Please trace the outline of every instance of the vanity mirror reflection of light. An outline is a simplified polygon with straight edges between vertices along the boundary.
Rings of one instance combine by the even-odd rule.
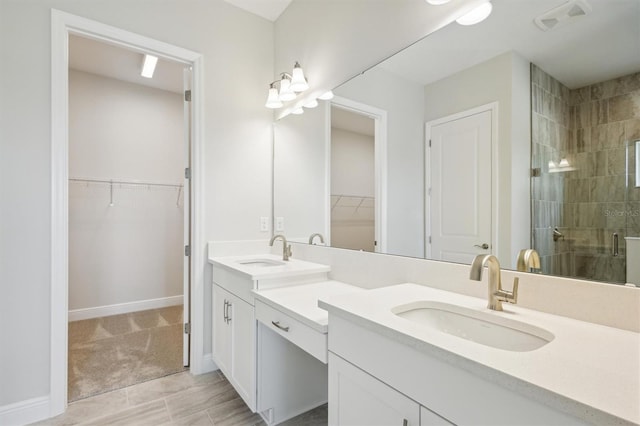
[[[479,107],[495,105],[491,128],[495,142],[491,149],[491,170],[477,171],[490,176],[491,226],[489,241],[478,240],[474,251],[496,254],[504,267],[514,269],[518,250],[532,246],[541,253],[542,273],[571,276],[607,282],[624,283],[626,258],[624,237],[640,237],[640,218],[632,214],[640,210],[640,188],[624,183],[634,177],[640,126],[640,5],[637,0],[585,0],[560,9],[556,17],[540,19],[541,27],[533,21],[567,2],[563,0],[493,0],[493,13],[485,22],[469,27],[450,24],[335,89],[335,96],[375,107],[387,114],[386,172],[385,253],[422,258],[430,251],[429,237],[433,237],[431,219],[434,206],[429,205],[429,184],[434,169],[430,163],[426,131],[445,117],[471,114]],[[302,243],[315,231],[330,236],[331,182],[330,157],[331,108],[329,100],[300,116],[287,116],[275,124],[274,187],[274,215],[286,218],[286,233]],[[477,200],[450,207],[448,212],[467,209]],[[613,255],[613,233],[619,235],[618,253]],[[462,166],[447,166],[449,180]],[[565,236],[557,241],[552,240],[555,227]],[[462,181],[472,187],[476,180],[467,178]],[[283,132],[296,137],[288,141]]]

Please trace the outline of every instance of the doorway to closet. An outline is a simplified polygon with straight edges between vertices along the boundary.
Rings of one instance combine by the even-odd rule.
[[[189,337],[185,326],[189,321],[189,263],[187,250],[190,234],[190,192],[188,175],[190,152],[190,110],[187,93],[190,81],[190,72],[186,64],[159,58],[152,79],[140,76],[146,53],[78,35],[69,35],[69,175],[68,200],[69,258],[68,400],[73,401],[181,371],[188,366]]]

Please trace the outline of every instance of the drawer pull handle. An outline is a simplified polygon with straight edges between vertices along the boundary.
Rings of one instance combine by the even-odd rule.
[[[289,326],[284,326],[280,325],[279,321],[272,321],[272,324],[276,327],[286,332],[288,332],[290,328]]]

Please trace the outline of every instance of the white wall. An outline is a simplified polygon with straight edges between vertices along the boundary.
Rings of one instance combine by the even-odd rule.
[[[357,195],[365,197],[375,197],[374,137],[336,128],[331,128],[331,195]]]
[[[55,8],[202,53],[204,57],[205,101],[204,107],[206,219],[204,240],[261,239],[258,217],[269,216],[271,203],[271,111],[264,108],[267,85],[273,78],[273,24],[221,1],[169,0],[158,2],[135,0],[96,0],[88,2],[69,0],[42,0],[35,2],[16,0],[1,0],[0,5],[0,339],[0,406],[49,395],[51,195],[51,54],[50,9]],[[204,283],[194,283],[200,288],[204,287],[204,301],[193,301],[205,304],[205,325],[210,323],[210,287]],[[194,247],[194,255],[206,258],[206,247]],[[210,331],[204,330],[206,352],[211,350]]]
[[[499,223],[497,256],[504,267],[515,269],[517,251],[530,245],[529,232],[530,228],[528,207],[530,203],[529,180],[530,145],[529,88],[529,66],[527,61],[515,53],[509,52],[429,85],[424,88],[425,99],[424,116],[426,121],[430,121],[493,102],[498,101],[498,139],[497,168],[492,171],[497,174],[498,193],[493,195],[498,198],[497,224]]]
[[[114,205],[110,207],[111,193],[109,184],[76,182],[71,181],[69,187],[69,310],[85,309],[183,295],[183,195],[177,188],[115,185],[113,192]],[[185,153],[183,100],[181,94],[141,86],[70,69],[69,77],[69,176],[77,178],[181,184]]]
[[[288,240],[306,242],[311,234],[318,232],[328,236],[328,185],[327,170],[329,135],[329,105],[321,100],[319,107],[307,110],[303,115],[290,115],[274,123],[274,216],[284,218],[284,230],[274,230],[275,234],[283,232]]]
[[[424,94],[422,85],[401,78],[382,69],[372,69],[334,90],[336,95],[387,111],[387,236],[386,253],[424,258]]]
[[[331,246],[358,250],[375,251],[375,148],[374,137],[337,128],[331,128]]]

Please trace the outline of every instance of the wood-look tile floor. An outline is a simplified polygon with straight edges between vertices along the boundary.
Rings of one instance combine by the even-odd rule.
[[[127,387],[71,403],[64,414],[38,423],[36,425],[59,426],[84,425],[116,425],[129,426],[148,425],[185,426],[189,425],[216,426],[248,426],[265,425],[260,416],[251,412],[239,395],[219,371],[197,376],[193,376],[187,371]],[[323,405],[282,424],[288,426],[316,426],[327,425],[327,406]]]

